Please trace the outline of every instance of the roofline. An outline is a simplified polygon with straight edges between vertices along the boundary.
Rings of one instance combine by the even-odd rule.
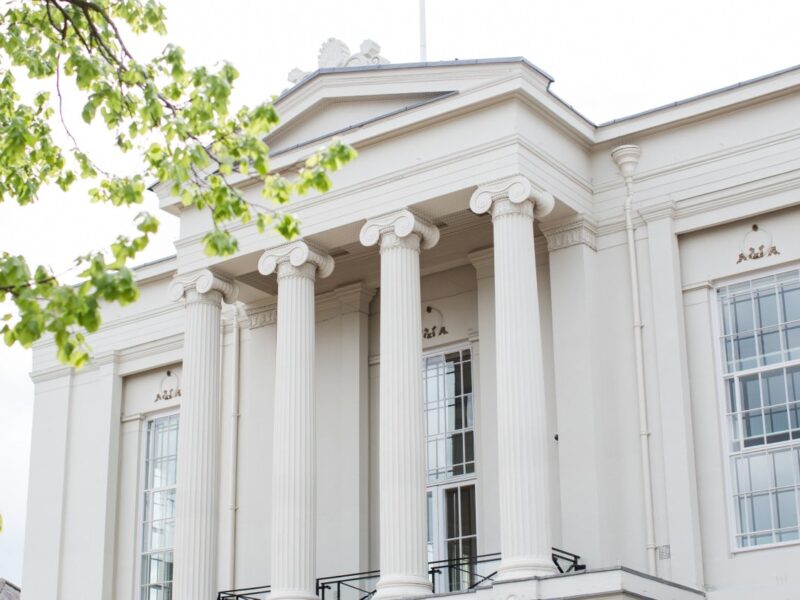
[[[629,115],[606,121],[594,126],[601,128],[628,121],[633,120],[639,117],[646,116],[668,109],[683,105],[751,85],[755,84],[793,72],[800,72],[800,65],[796,65],[736,83],[665,104]]]
[[[393,70],[438,67],[447,67],[469,65],[500,64],[507,64],[522,63],[548,80],[548,85],[555,81],[552,76],[523,57],[517,57],[503,57],[483,59],[450,60],[446,61],[394,63],[347,67],[321,68],[307,75],[297,83],[282,92],[274,101],[275,105],[305,86],[312,81],[325,74]]]
[[[682,99],[597,124],[551,90],[550,86],[555,80],[552,76],[523,57],[497,57],[499,58],[420,62],[396,63],[350,67],[322,68],[311,73],[297,83],[280,94],[275,100],[276,105],[312,81],[326,74],[440,67],[448,67],[468,65],[511,64],[518,63],[527,66],[548,80],[547,93],[582,120],[598,130],[617,124],[634,120],[640,117],[652,115],[656,113],[759,83],[791,73],[800,71],[800,64]]]

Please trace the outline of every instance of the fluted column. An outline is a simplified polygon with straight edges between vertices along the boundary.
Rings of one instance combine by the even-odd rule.
[[[221,386],[221,302],[235,302],[238,288],[207,270],[174,279],[168,291],[173,302],[185,298],[186,316],[183,364],[183,392],[181,405],[176,482],[176,517],[173,597],[177,600],[192,600],[216,597],[217,545],[217,495],[219,475]]]
[[[271,599],[316,599],[316,463],[314,367],[315,341],[315,276],[326,277],[332,272],[334,263],[332,258],[312,248],[302,240],[266,251],[259,261],[258,269],[265,276],[277,271],[278,290],[276,364],[273,429],[271,572]]]
[[[496,320],[496,364],[501,554],[502,558],[497,581],[550,574],[556,570],[551,560],[548,445],[550,438],[547,426],[533,231],[533,218],[543,216],[552,210],[554,202],[552,194],[536,191],[526,178],[518,176],[500,182],[479,187],[471,198],[470,207],[476,213],[481,214],[491,210],[493,224]]]
[[[380,579],[377,585],[376,599],[408,597],[430,594],[431,587],[427,572],[426,524],[426,472],[422,385],[421,308],[419,255],[421,248],[431,248],[438,242],[439,233],[436,227],[406,209],[367,221],[359,235],[363,245],[369,246],[379,243],[381,260],[380,315],[380,404],[379,445]]]

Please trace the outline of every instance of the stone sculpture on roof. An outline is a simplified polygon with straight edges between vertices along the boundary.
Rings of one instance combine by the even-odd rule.
[[[318,69],[330,68],[351,67],[377,65],[390,63],[387,59],[380,55],[380,46],[374,41],[370,39],[364,40],[360,47],[360,52],[351,53],[349,47],[341,40],[334,38],[330,38],[321,45],[318,55]],[[287,77],[291,83],[296,84],[311,73],[298,68],[294,68]]]

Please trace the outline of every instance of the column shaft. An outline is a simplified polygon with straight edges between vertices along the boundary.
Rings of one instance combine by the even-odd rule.
[[[523,210],[508,210],[510,201],[496,203],[493,210],[495,267],[498,442],[502,558],[501,577],[510,578],[553,572],[549,529],[549,474],[544,386],[533,233],[532,206],[526,203],[520,206]]]
[[[314,294],[314,264],[307,263],[298,268],[286,262],[278,265],[278,288],[276,370],[273,431],[271,575],[272,598],[316,598],[315,584],[316,538],[316,486],[314,386],[315,317]]]
[[[422,376],[422,339],[419,253],[421,248],[432,248],[439,240],[439,231],[431,224],[406,209],[367,221],[360,234],[361,243],[369,246],[379,242],[381,255],[379,461],[380,559],[381,574],[375,598],[381,600],[412,597],[430,594],[431,586],[427,573],[426,516],[426,473]]]
[[[273,440],[271,564],[271,600],[304,600],[316,598],[316,469],[314,364],[315,352],[315,278],[328,276],[333,271],[333,259],[312,248],[303,241],[296,241],[267,251],[260,259],[258,267],[261,274],[268,275],[277,269],[278,277],[277,329]]]
[[[545,215],[552,210],[554,199],[549,193],[536,191],[527,179],[517,176],[501,182],[479,187],[470,200],[471,209],[478,214],[492,210],[494,245],[498,450],[498,471],[500,506],[501,562],[496,580],[506,580],[551,574],[556,571],[551,559],[548,444],[550,439],[547,424],[533,230],[533,217]]]
[[[427,576],[425,454],[421,368],[421,309],[419,259],[419,237],[410,236],[401,240],[393,234],[385,234],[381,242],[380,387],[380,446],[379,453],[380,475],[380,555],[381,577],[377,593],[382,597],[396,597],[430,593],[430,584]]]
[[[219,464],[220,360],[221,295],[217,290],[202,294],[193,289],[186,292],[186,327],[184,336],[183,391],[180,417],[176,485],[176,521],[174,569],[174,593],[176,600],[191,600],[216,597],[217,495]]]

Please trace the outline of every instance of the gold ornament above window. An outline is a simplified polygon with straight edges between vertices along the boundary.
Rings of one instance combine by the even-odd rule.
[[[775,245],[773,245],[771,235],[754,223],[750,232],[745,236],[743,251],[739,253],[736,264],[751,260],[755,260],[770,256],[779,255],[780,253]]]

